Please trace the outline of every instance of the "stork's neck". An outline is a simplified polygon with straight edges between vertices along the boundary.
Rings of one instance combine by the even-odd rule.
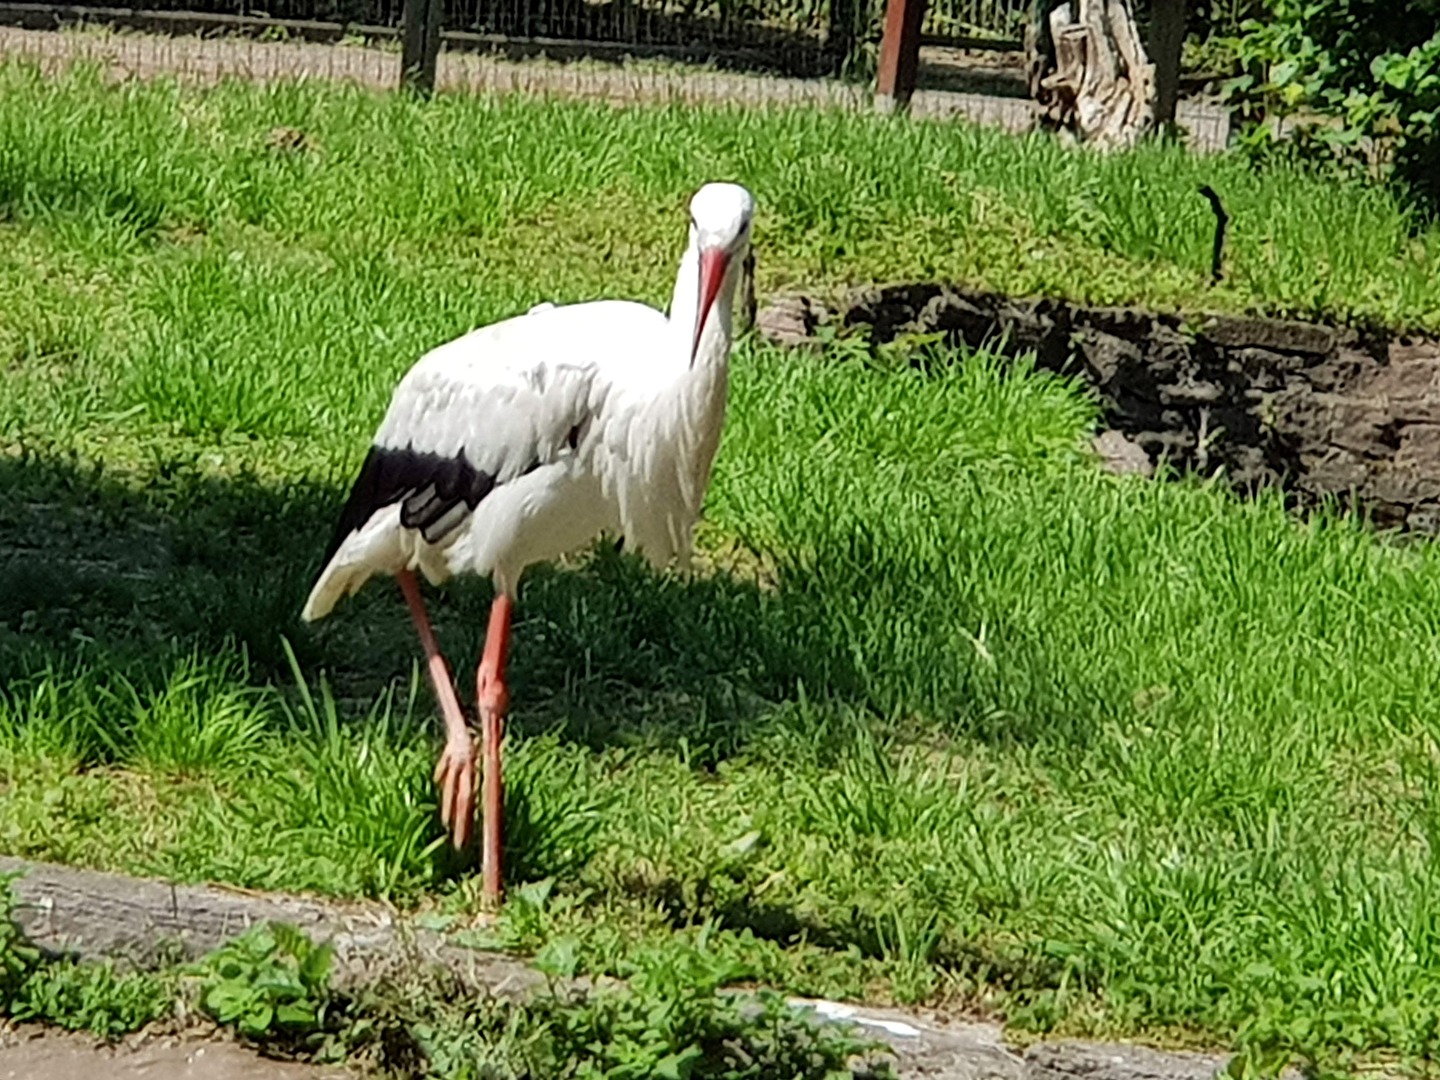
[[[700,264],[698,246],[692,242],[682,257],[671,300],[669,319],[675,343],[673,349],[685,368],[691,368],[691,352],[700,298]],[[712,307],[695,354],[693,367],[697,369],[728,364],[732,335],[732,312],[739,267],[732,260]]]

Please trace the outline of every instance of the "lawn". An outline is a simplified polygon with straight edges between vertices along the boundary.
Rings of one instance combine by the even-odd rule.
[[[571,939],[586,970],[612,971],[637,944],[689,947],[732,978],[803,992],[939,1003],[1004,1016],[1016,1031],[1088,1032],[1256,1048],[1336,1065],[1352,1054],[1430,1056],[1440,1027],[1440,744],[1440,546],[1389,541],[1338,515],[1293,520],[1274,497],[1244,502],[1217,486],[1108,476],[1083,447],[1096,410],[1078,386],[983,354],[937,356],[919,367],[841,345],[820,356],[743,342],[735,354],[729,417],[702,533],[704,571],[688,582],[655,576],[608,548],[526,579],[515,629],[508,865],[519,897],[495,938],[524,951]],[[446,96],[428,104],[328,86],[108,87],[87,74],[47,83],[15,64],[0,72],[0,851],[177,878],[357,896],[464,914],[476,905],[475,867],[446,851],[429,778],[439,728],[399,592],[378,583],[314,628],[297,620],[329,529],[395,379],[428,346],[544,299],[668,295],[690,190],[710,176],[741,178],[757,193],[760,289],[925,277],[1194,311],[1256,309],[1440,327],[1440,233],[1422,231],[1387,192],[1158,147],[1105,160],[983,130],[806,111],[659,110]],[[478,653],[488,588],[454,585],[433,604],[441,640],[459,661]],[[1207,288],[1210,235],[1203,181],[1225,193],[1235,222],[1227,284]],[[279,126],[305,133],[300,150],[270,145]]]

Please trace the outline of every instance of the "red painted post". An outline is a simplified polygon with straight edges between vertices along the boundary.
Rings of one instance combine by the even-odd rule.
[[[881,46],[877,79],[877,104],[884,108],[903,108],[908,104],[916,85],[920,36],[926,0],[887,0],[884,30]]]

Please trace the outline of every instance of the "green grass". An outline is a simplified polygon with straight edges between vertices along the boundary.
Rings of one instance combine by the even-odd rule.
[[[196,361],[215,340],[290,351],[301,365],[316,351],[367,349],[383,367],[432,335],[505,313],[529,299],[586,296],[597,286],[664,299],[677,212],[700,176],[738,176],[754,188],[764,212],[756,226],[762,286],[822,287],[892,278],[944,278],[1017,293],[1055,293],[1105,304],[1134,302],[1185,310],[1262,310],[1440,327],[1436,231],[1420,232],[1398,195],[1279,168],[1256,171],[1236,156],[1197,158],[1172,145],[1108,157],[1066,151],[1046,137],[1016,139],[991,129],[812,110],[636,109],[507,98],[443,97],[430,105],[338,88],[229,86],[202,96],[157,83],[103,90],[87,75],[49,84],[11,63],[0,78],[0,217],[91,237],[49,270],[98,300],[110,293],[100,267],[133,272],[150,362],[127,382],[135,400],[157,399],[193,424],[271,428],[283,421],[264,394],[274,383],[255,372],[216,388],[214,371]],[[378,392],[390,370],[333,387],[328,409],[284,410],[290,423],[334,420]],[[1226,282],[1209,288],[1213,217],[1196,187],[1208,182],[1224,196],[1231,215]],[[345,320],[322,342],[310,333],[318,316],[338,307],[392,310],[370,321]],[[80,346],[76,333],[50,321],[30,325],[39,345]],[[309,150],[272,149],[266,139],[276,125],[304,131]],[[272,288],[288,279],[307,287],[278,297]],[[539,265],[573,268],[545,282]],[[265,311],[264,339],[252,316]]]
[[[1272,496],[1244,503],[1216,486],[1109,477],[1081,447],[1095,409],[1075,385],[977,353],[912,367],[842,349],[817,357],[744,343],[735,356],[730,414],[702,536],[710,571],[688,582],[655,577],[610,550],[526,578],[515,632],[509,833],[515,900],[495,940],[520,949],[565,948],[589,971],[622,971],[635,948],[692,950],[734,979],[812,993],[958,1002],[1007,1017],[1016,1030],[1142,1034],[1342,1062],[1348,1054],[1431,1055],[1438,1023],[1440,547],[1391,543],[1332,513],[1298,524]],[[634,110],[517,99],[409,101],[326,87],[105,87],[86,75],[48,84],[12,65],[0,75],[0,851],[105,868],[398,901],[463,916],[475,903],[474,867],[446,850],[429,777],[439,727],[397,591],[378,583],[315,628],[297,618],[341,498],[395,379],[427,346],[541,300],[668,293],[689,191],[707,176],[738,176],[757,190],[762,287],[940,276],[1106,302],[1305,311],[1440,326],[1434,233],[1419,234],[1387,193],[1156,148],[1104,160],[967,128],[805,112]],[[439,635],[462,671],[479,651],[488,589],[462,582],[434,602]],[[1204,291],[1210,230],[1198,181],[1225,191],[1235,220],[1232,270],[1223,289]],[[266,147],[273,125],[301,127],[313,148],[293,154]]]

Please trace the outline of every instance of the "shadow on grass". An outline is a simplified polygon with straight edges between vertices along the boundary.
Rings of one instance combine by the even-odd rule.
[[[523,584],[512,648],[512,732],[521,739],[507,802],[511,871],[525,878],[566,873],[585,861],[600,808],[585,792],[584,776],[565,777],[565,762],[524,744],[543,734],[563,747],[660,747],[694,769],[708,770],[766,737],[821,766],[846,753],[844,725],[829,723],[830,712],[901,722],[938,713],[959,695],[973,695],[975,708],[947,715],[938,728],[996,741],[1036,738],[1077,723],[1065,705],[1064,673],[1045,649],[1029,650],[1018,692],[1029,704],[1006,709],[995,671],[960,655],[941,698],[927,697],[924,657],[907,661],[915,671],[870,670],[907,651],[887,648],[885,635],[900,634],[877,604],[904,604],[914,566],[887,562],[882,545],[865,544],[827,556],[824,540],[804,560],[764,581],[743,566],[684,579],[654,574],[636,559],[602,546],[571,569],[534,567]],[[325,791],[300,791],[285,812],[302,828],[341,830],[350,819],[317,825],[367,784],[377,807],[370,830],[407,831],[403,842],[382,836],[376,845],[394,847],[393,866],[431,864],[421,879],[435,881],[462,874],[474,864],[438,844],[439,823],[412,815],[432,796],[427,769],[391,762],[373,775],[345,776],[353,751],[325,747],[327,724],[363,733],[411,683],[420,655],[398,588],[378,579],[318,625],[301,624],[298,616],[344,493],[339,488],[161,470],[143,487],[69,461],[33,456],[0,462],[0,684],[19,687],[29,675],[83,670],[100,694],[89,707],[109,726],[133,724],[138,713],[105,716],[111,685],[163,685],[189,656],[231,661],[238,691],[266,688],[300,704],[287,644],[312,687],[322,675],[334,702],[312,710],[318,750],[291,743]],[[440,640],[455,669],[462,701],[471,700],[491,592],[485,581],[462,581],[427,593]],[[102,764],[135,740],[118,729],[85,744]],[[784,936],[786,914],[736,912],[735,919]],[[375,746],[414,745],[411,729],[391,726]],[[427,686],[417,701],[420,718],[436,715]],[[868,598],[877,578],[889,580],[884,600]],[[284,711],[268,710],[269,723],[284,722]],[[250,816],[270,813],[262,799]]]
[[[944,594],[885,524],[856,522],[811,539],[810,551],[761,574],[745,553],[688,579],[653,573],[638,560],[602,545],[569,569],[536,565],[523,582],[511,654],[513,719],[521,735],[547,729],[591,747],[655,739],[676,744],[692,765],[710,766],[743,746],[757,713],[782,700],[838,701],[872,715],[939,718],[938,728],[990,741],[1085,740],[1084,684],[1035,628],[1008,624],[1003,611],[964,611],[977,597]],[[298,616],[345,493],[337,486],[265,482],[245,475],[221,478],[190,469],[160,470],[143,485],[62,459],[32,456],[0,462],[0,680],[82,659],[121,670],[172,659],[178,650],[244,656],[251,681],[284,689],[294,686],[286,642],[309,678],[324,673],[341,703],[368,702],[412,673],[420,652],[397,587],[378,577],[319,624],[303,624]],[[492,593],[486,581],[459,579],[425,594],[463,700],[470,699]],[[1007,643],[1008,671],[1003,680],[971,650],[949,649],[944,634],[955,621],[988,624],[990,641]]]
[[[368,699],[410,675],[420,652],[398,589],[381,576],[319,624],[304,625],[298,616],[344,493],[336,488],[268,485],[253,479],[193,476],[142,491],[60,460],[33,458],[0,462],[0,490],[7,492],[0,523],[0,677],[8,681],[43,667],[80,661],[127,671],[172,659],[177,650],[244,654],[252,680],[282,688],[294,684],[285,642],[308,677],[324,673],[341,703]],[[601,546],[571,569],[534,566],[523,585],[512,648],[512,699],[520,732],[560,728],[565,737],[597,746],[666,729],[685,737],[699,765],[727,755],[743,736],[730,730],[762,701],[793,695],[798,679],[817,674],[836,690],[854,691],[862,682],[848,658],[815,651],[815,643],[796,639],[784,598],[725,571],[682,580],[655,574],[635,559]],[[425,592],[463,701],[473,698],[473,671],[481,650],[491,591],[487,581],[460,579]]]

